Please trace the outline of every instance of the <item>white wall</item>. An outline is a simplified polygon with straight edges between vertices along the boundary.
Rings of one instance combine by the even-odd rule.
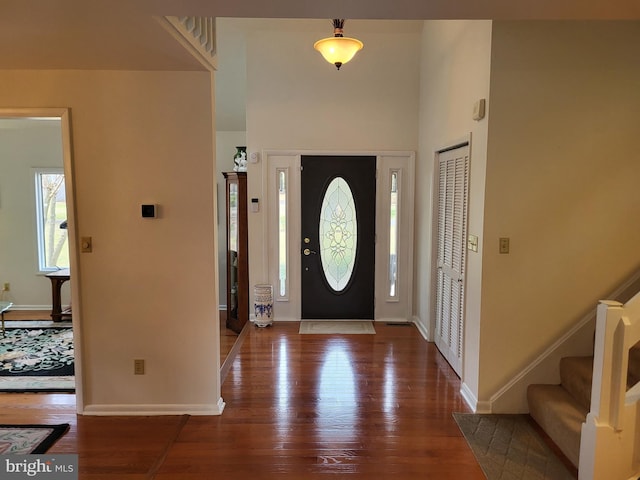
[[[417,163],[416,214],[416,225],[414,289],[415,311],[421,326],[433,339],[435,325],[432,313],[432,275],[435,259],[432,243],[432,227],[434,156],[436,151],[471,135],[471,165],[469,195],[469,232],[480,236],[478,253],[468,251],[467,259],[465,316],[466,320],[463,380],[471,392],[477,391],[480,326],[480,312],[483,239],[484,187],[486,163],[488,120],[491,114],[489,107],[485,119],[478,121],[472,120],[473,104],[484,97],[489,105],[489,93],[491,42],[491,21],[426,21],[422,36],[420,107],[420,149]]]
[[[0,106],[25,107],[65,106],[71,109],[78,235],[93,237],[93,253],[82,253],[75,278],[80,280],[80,299],[74,301],[74,327],[79,338],[84,401],[79,410],[92,413],[133,411],[216,412],[220,395],[216,264],[215,177],[211,74],[203,72],[18,71],[0,71]],[[160,206],[158,219],[141,219],[140,204],[156,203]],[[146,375],[133,376],[133,359],[146,359]]]
[[[640,224],[636,221],[640,207],[638,140],[640,65],[636,51],[640,40],[640,22],[494,22],[491,70],[491,97],[485,211],[482,293],[482,334],[480,338],[479,398],[487,399],[594,306],[640,266]],[[503,256],[498,253],[498,237],[511,237],[511,253]]]
[[[62,135],[59,121],[45,121],[35,122],[22,119],[2,120],[0,130],[0,283],[10,282],[10,291],[5,293],[7,299],[13,302],[16,308],[43,309],[51,309],[51,282],[40,273],[38,267],[33,168],[42,167],[55,167],[62,168]],[[69,304],[69,283],[64,283],[62,291],[63,306]]]
[[[352,61],[338,71],[313,49],[314,42],[333,33],[328,20],[298,20],[277,22],[272,30],[252,30],[247,41],[247,139],[249,152],[270,149],[293,149],[348,152],[382,150],[417,151],[418,89],[420,34],[414,24],[395,25],[391,22],[360,23],[356,21],[346,21],[345,34],[359,38],[365,45]],[[249,213],[250,283],[254,284],[267,281],[262,259],[267,252],[262,233],[266,207],[259,213]],[[262,191],[262,163],[248,165],[249,196],[266,200],[266,192]]]
[[[216,131],[216,171],[218,210],[216,213],[218,224],[218,254],[219,276],[219,304],[221,307],[226,306],[226,240],[225,181],[222,172],[233,171],[234,163],[234,155],[236,151],[236,146],[246,146],[246,132],[242,131]]]

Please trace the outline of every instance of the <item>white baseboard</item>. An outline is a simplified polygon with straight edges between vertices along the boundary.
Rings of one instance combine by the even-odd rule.
[[[11,308],[11,310],[19,311],[26,310],[36,310],[51,311],[52,309],[52,305],[18,305],[14,304]],[[68,308],[68,306],[63,305],[62,308]]]
[[[417,316],[414,316],[413,319],[412,319],[418,330],[426,341],[431,341],[428,329],[427,328],[420,320]]]
[[[195,416],[214,415],[221,415],[225,407],[225,403],[221,397],[216,404],[195,404],[191,405],[173,404],[146,405],[142,404],[112,405],[102,405],[98,404],[86,406],[81,414],[93,416],[150,416],[173,415],[191,415]]]
[[[474,413],[482,414],[485,413],[491,413],[491,406],[490,402],[484,401],[479,401],[475,395],[468,386],[464,383],[462,383],[460,393],[464,400]]]

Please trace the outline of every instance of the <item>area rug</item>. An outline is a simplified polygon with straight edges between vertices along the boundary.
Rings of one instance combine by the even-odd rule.
[[[300,334],[376,334],[372,321],[335,321],[319,320],[317,321],[301,321],[299,331]]]
[[[518,479],[527,480],[541,479],[556,480],[570,480],[575,479],[563,464],[551,450],[530,423],[528,415],[465,414],[459,413],[453,413],[454,418],[473,452],[488,480],[514,480]]]
[[[73,391],[75,386],[74,371],[74,361],[73,332],[71,328],[7,328],[5,337],[0,338],[0,392],[50,391]]]
[[[61,437],[69,430],[69,424],[59,424],[55,425],[0,425],[0,454],[40,454],[44,453]]]

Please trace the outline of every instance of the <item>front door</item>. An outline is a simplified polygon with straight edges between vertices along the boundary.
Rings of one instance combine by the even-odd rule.
[[[374,319],[374,311],[376,160],[374,156],[310,156],[301,157],[301,215],[302,319]]]

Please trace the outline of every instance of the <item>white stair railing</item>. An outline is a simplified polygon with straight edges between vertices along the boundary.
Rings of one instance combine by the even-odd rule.
[[[640,474],[640,434],[638,408],[640,397],[640,383],[627,391],[627,380],[629,351],[640,339],[640,293],[624,304],[613,301],[600,301],[597,311],[594,351],[593,379],[590,411],[582,427],[579,466],[579,480],[622,480],[637,479]]]
[[[177,40],[204,66],[210,70],[217,68],[217,58],[216,39],[215,18],[211,17],[203,17],[185,16],[181,17],[173,16],[163,16],[155,19]]]

